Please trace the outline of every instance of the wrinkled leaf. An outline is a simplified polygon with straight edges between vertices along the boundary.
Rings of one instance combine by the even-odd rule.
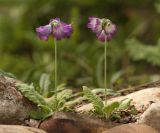
[[[72,90],[68,89],[62,91],[58,93],[57,92],[57,96],[58,97],[54,96],[48,101],[49,105],[52,109],[54,111],[58,111],[62,108],[63,108],[66,101],[66,100],[70,98],[72,94]]]
[[[111,116],[110,115],[114,110],[115,112],[115,108],[116,110],[119,106],[119,102],[114,102],[110,103],[109,102],[106,106],[105,104],[104,110],[103,108],[104,111],[107,116]]]
[[[83,100],[87,100],[86,99],[85,97],[78,97],[65,103],[66,106],[71,107],[76,106],[74,105],[80,104]]]
[[[127,99],[129,98],[122,100],[119,105],[119,108],[117,109],[124,110],[126,109],[130,106],[132,99]]]
[[[102,114],[103,116],[103,109],[104,105],[103,102],[100,97],[99,97],[91,92],[91,91],[88,87],[84,86],[83,87],[84,96],[93,104],[95,111],[96,112],[99,114]]]
[[[30,85],[28,85],[24,83],[17,83],[16,86],[17,88],[23,95],[24,96],[34,103],[38,105],[39,106],[47,105],[46,101],[44,99],[34,88],[32,84]]]

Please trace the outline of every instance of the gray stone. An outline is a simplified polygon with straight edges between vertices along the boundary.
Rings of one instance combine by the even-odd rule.
[[[156,103],[154,103],[142,114],[140,118],[137,122],[137,123],[141,123],[146,124],[156,129],[160,132],[160,102]]]
[[[21,82],[12,78],[1,76],[0,77],[0,124],[22,124],[26,118],[27,119],[29,116],[29,111],[34,107],[33,103],[32,103],[25,98],[16,88],[15,83],[19,82]]]

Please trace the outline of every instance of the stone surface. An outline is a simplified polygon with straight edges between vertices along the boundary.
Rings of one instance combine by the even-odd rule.
[[[48,133],[99,133],[103,131],[108,128],[115,126],[115,123],[111,123],[110,121],[103,122],[103,121],[97,118],[92,117],[88,116],[75,114],[71,113],[59,113],[61,112],[57,113],[52,117],[45,120],[39,125],[39,128],[44,130]]]
[[[23,126],[11,125],[0,125],[0,133],[47,133],[45,131],[35,128]]]
[[[20,92],[16,90],[15,83],[21,81],[16,80],[12,78],[1,76],[0,77],[0,124],[22,124],[26,118],[27,119],[29,116],[29,112],[33,107],[34,105],[25,98],[24,98]]]
[[[156,103],[154,103],[145,111],[137,122],[138,123],[142,123],[150,126],[156,129],[160,132],[160,102]]]
[[[149,126],[142,124],[124,124],[126,125],[117,126],[113,128],[107,130],[101,133],[158,133],[156,130]]]
[[[143,106],[147,107],[148,106],[149,106],[151,102],[156,102],[154,103],[160,102],[160,89],[159,87],[155,87],[153,88],[149,88],[142,90],[134,92],[125,96],[122,96],[109,99],[108,102],[119,101],[124,99],[127,98],[133,99],[132,104],[134,104],[137,109],[139,109]],[[78,108],[76,108],[77,113],[78,112],[87,112],[91,110],[93,110],[93,105],[91,104],[87,104],[82,106]]]

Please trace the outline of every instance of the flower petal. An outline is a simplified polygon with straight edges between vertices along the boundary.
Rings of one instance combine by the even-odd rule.
[[[73,31],[73,29],[71,25],[72,24],[67,25],[64,25],[63,29],[64,28],[65,37],[68,38],[70,37]]]
[[[87,25],[88,29],[89,28],[94,32],[96,32],[96,27],[99,27],[101,24],[101,20],[99,18],[93,17],[89,17],[89,23]]]
[[[111,41],[111,40],[113,36],[113,34],[107,34],[106,37],[106,41]]]
[[[52,30],[53,35],[57,40],[61,40],[63,38],[69,38],[71,36],[73,29],[72,31],[72,26],[70,24],[68,25],[64,23],[59,23],[58,25],[54,26],[53,27],[53,32]]]
[[[110,24],[106,24],[105,28],[105,32],[108,34],[115,34],[117,30],[116,25],[111,23]]]
[[[106,39],[107,41],[107,35],[106,35],[104,30],[102,30],[100,34],[97,34],[98,40],[103,41],[101,42],[105,42]]]
[[[42,40],[47,41],[49,37],[50,33],[51,35],[51,29],[52,31],[51,26],[52,25],[44,25],[46,26],[41,26],[38,28],[36,28],[36,30],[38,37]]]
[[[61,22],[60,18],[54,18],[56,19],[51,19],[50,22],[51,26],[53,23],[60,23]]]
[[[97,34],[100,34],[102,31],[103,30],[102,26],[103,25],[99,22],[98,21],[93,31],[94,32]]]

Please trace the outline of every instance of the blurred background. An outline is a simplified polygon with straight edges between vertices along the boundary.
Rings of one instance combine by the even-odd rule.
[[[36,35],[35,28],[48,23],[51,18],[60,17],[65,22],[72,23],[74,29],[74,33],[70,39],[66,40],[58,41],[58,79],[59,83],[66,83],[68,87],[79,88],[84,85],[94,87],[103,87],[103,63],[104,59],[103,56],[104,46],[101,42],[97,41],[96,37],[89,29],[85,28],[88,21],[88,16],[106,17],[112,20],[118,26],[118,32],[112,41],[108,43],[107,60],[108,66],[107,70],[108,86],[115,89],[119,89],[148,82],[155,81],[160,79],[160,4],[160,0],[82,0],[0,0],[0,69],[13,74],[19,79],[25,82],[29,83],[33,82],[38,84],[41,75],[54,75],[54,43],[51,37],[47,43],[39,40]],[[55,79],[51,76],[51,81]]]

